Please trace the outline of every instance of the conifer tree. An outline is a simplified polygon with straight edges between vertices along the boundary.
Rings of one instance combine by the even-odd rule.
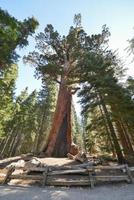
[[[32,18],[25,19],[23,22],[19,21],[15,18],[11,16],[8,12],[3,10],[0,7],[0,70],[5,69],[5,67],[9,67],[10,65],[11,64],[16,62],[19,56],[18,55],[16,52],[16,49],[17,47],[22,48],[27,45],[28,45],[28,36],[33,34],[38,24],[37,20],[36,19],[32,17]]]
[[[53,81],[43,81],[42,88],[39,92],[38,94],[37,101],[37,110],[38,126],[34,142],[34,147],[33,151],[36,153],[41,153],[44,148],[44,147],[47,142],[49,132],[51,128],[52,120],[56,104],[57,91],[57,87]]]
[[[12,115],[14,107],[14,98],[15,88],[15,84],[18,74],[18,67],[17,65],[13,65],[9,68],[5,69],[5,71],[1,71],[0,76],[0,137],[4,137],[6,133],[5,132],[5,127],[7,123],[12,117]]]

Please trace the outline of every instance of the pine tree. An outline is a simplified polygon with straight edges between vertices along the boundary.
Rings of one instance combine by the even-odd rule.
[[[102,48],[96,39],[97,44],[94,42],[95,48],[95,52],[87,50],[87,53],[80,64],[80,69],[78,68],[81,72],[81,81],[86,84],[80,94],[82,97],[82,103],[84,106],[84,112],[88,111],[92,108],[98,106],[101,108],[102,112],[105,117],[105,126],[107,129],[107,134],[109,134],[109,139],[112,140],[111,147],[114,145],[119,162],[125,162],[126,159],[129,163],[129,157],[133,156],[133,135],[130,130],[130,127],[132,127],[133,122],[133,103],[131,97],[128,93],[126,89],[118,82],[118,77],[122,74],[122,70],[118,63],[119,63],[114,54],[109,50],[105,46]],[[96,48],[97,45],[97,50]],[[122,151],[123,148],[123,153]],[[125,155],[125,160],[124,158]]]
[[[21,106],[25,100],[28,96],[27,88],[28,89],[27,87],[25,90],[21,92],[21,93],[17,99],[12,113],[12,117],[8,120],[6,127],[5,125],[6,134],[5,141],[3,147],[1,151],[1,155],[5,157],[6,156],[7,156],[11,155],[11,151],[14,147],[16,138],[18,137],[18,135],[21,130],[20,127],[21,119],[20,115],[21,117]]]
[[[49,132],[50,132],[52,121],[53,116],[56,104],[57,91],[57,87],[54,82],[48,81],[44,81],[46,82],[43,82],[42,88],[39,92],[37,100],[37,109],[38,127],[35,138],[34,143],[34,150],[32,150],[36,153],[38,153],[42,152],[43,149],[47,142]]]
[[[83,144],[82,131],[80,119],[79,119],[77,114],[76,111],[76,110],[73,104],[72,105],[72,128],[73,142],[78,145],[78,146],[82,151],[83,147]]]
[[[21,93],[17,98],[15,104],[14,110],[12,114],[12,118],[8,121],[7,126],[5,127],[7,135],[5,142],[5,143],[1,152],[1,155],[4,156],[12,156],[17,155],[21,153],[31,152],[32,148],[33,140],[37,127],[37,116],[35,110],[36,107],[37,93],[38,92],[34,91],[29,95],[28,94],[28,88],[25,89],[25,90],[21,92]]]
[[[15,84],[18,74],[18,67],[17,65],[13,65],[9,68],[5,69],[5,71],[1,72],[0,75],[0,137],[4,136],[6,135],[5,128],[5,127],[7,123],[12,117],[12,115],[14,107],[14,98],[15,88]]]
[[[16,52],[16,49],[17,47],[22,48],[27,45],[28,45],[28,36],[33,34],[38,24],[37,20],[32,17],[32,18],[25,19],[23,22],[19,21],[13,17],[6,11],[5,11],[0,8],[0,70],[5,69],[5,67],[9,67],[11,64],[16,62],[19,56],[18,55]]]

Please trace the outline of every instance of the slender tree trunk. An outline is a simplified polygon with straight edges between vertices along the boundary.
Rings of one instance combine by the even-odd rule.
[[[131,140],[130,139],[129,135],[130,135],[122,119],[121,120],[122,129],[124,130],[125,138],[126,136],[126,141],[127,141],[130,152],[134,155],[134,151]]]
[[[106,131],[107,135],[111,148],[113,156],[114,157],[116,157],[115,149],[114,146],[111,136],[109,128],[107,122],[105,115],[103,112],[103,110],[100,104],[99,107],[101,114],[103,118],[104,124]]]
[[[86,125],[85,118],[86,117],[83,117],[82,122],[82,135],[84,148],[85,153],[87,153],[88,152],[86,142],[86,130],[85,125],[86,127],[85,123]]]
[[[19,130],[15,136],[15,137],[13,141],[13,143],[10,150],[10,156],[15,156],[18,152],[19,149],[19,145],[21,145],[21,141],[23,143],[22,139],[23,135],[24,126],[20,126]]]
[[[52,126],[48,139],[48,141],[47,145],[43,150],[47,156],[62,157],[66,157],[68,152],[70,151],[71,143],[72,143],[71,130],[71,106],[72,96],[71,92],[64,83],[61,83],[60,86],[59,91],[56,108],[54,115]]]
[[[11,139],[11,142],[7,152],[8,156],[12,156],[13,155],[12,152],[16,143],[16,139],[18,135],[19,127],[15,130],[15,131]]]
[[[118,139],[115,132],[113,125],[110,118],[109,113],[106,106],[102,96],[99,94],[102,105],[106,118],[108,126],[110,131],[111,137],[113,141],[117,156],[119,164],[120,163],[124,163],[125,161],[124,157],[122,153],[121,148],[119,144]]]
[[[0,153],[1,159],[3,156],[3,154],[1,153],[3,149],[3,147],[6,141],[6,138],[2,139],[1,138],[0,147]]]
[[[123,151],[126,158],[129,153],[129,148],[125,135],[123,130],[122,129],[121,125],[119,121],[117,121],[115,122],[116,126],[120,139],[123,149]]]
[[[131,141],[134,147],[134,134],[133,129],[134,131],[134,126],[132,124],[131,127],[128,123],[128,122],[125,121],[124,123],[126,128],[129,133],[131,137],[130,136],[131,140]]]
[[[1,150],[1,155],[7,154],[5,153],[7,152],[12,139],[14,130],[14,126],[6,138],[5,141],[2,151]]]
[[[123,149],[124,155],[125,155],[125,159],[127,162],[128,163],[133,163],[134,155],[133,149],[129,136],[128,138],[128,133],[126,131],[123,127],[122,123],[119,119],[118,123],[116,120],[116,125],[117,129],[120,139]]]
[[[43,123],[45,119],[46,115],[46,112],[44,111],[41,117],[41,121],[39,125],[38,132],[37,132],[35,137],[34,142],[33,152],[35,153],[39,153],[39,147],[41,142],[43,138],[42,139],[43,131]]]
[[[118,108],[117,108],[113,105],[111,105],[112,112],[115,113],[116,113],[117,117],[116,116],[117,120],[115,122],[117,128],[119,133],[119,135],[122,141],[121,142],[124,149],[125,147],[125,151],[132,154],[134,153],[134,150],[132,145],[132,141],[130,139],[131,134],[130,134],[125,122],[126,121],[122,118],[122,114],[119,112],[117,112]]]

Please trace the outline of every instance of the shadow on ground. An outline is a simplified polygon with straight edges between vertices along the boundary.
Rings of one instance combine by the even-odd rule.
[[[8,186],[0,186],[0,200],[134,200],[134,184],[115,184],[113,185],[109,184],[111,185],[99,186],[98,186],[93,189],[88,188],[90,187],[84,188],[69,188],[49,187],[42,188],[38,187],[28,187]]]

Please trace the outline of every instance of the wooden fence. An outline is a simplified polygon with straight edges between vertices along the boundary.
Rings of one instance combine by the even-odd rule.
[[[42,183],[42,186],[48,185],[55,186],[91,186],[92,189],[97,183],[102,182],[113,182],[126,181],[129,183],[133,183],[134,181],[132,174],[134,171],[134,167],[128,167],[128,165],[105,166],[89,166],[86,164],[84,164],[79,165],[70,166],[62,167],[52,167],[48,166],[44,167],[32,167],[27,169],[23,169],[23,172],[20,174],[16,174],[13,172],[19,168],[12,166],[8,168],[6,175],[4,178],[3,183],[4,184],[8,183],[11,179],[21,179],[34,180],[38,181]]]

